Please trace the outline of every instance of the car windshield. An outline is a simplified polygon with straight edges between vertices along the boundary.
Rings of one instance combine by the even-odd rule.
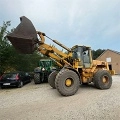
[[[3,74],[3,76],[1,77],[6,78],[15,78],[17,74],[18,73],[6,73],[8,74]]]

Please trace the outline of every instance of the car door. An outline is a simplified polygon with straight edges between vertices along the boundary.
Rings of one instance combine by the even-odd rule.
[[[31,80],[29,73],[26,72],[25,74],[25,78],[27,82],[30,82],[30,78]]]

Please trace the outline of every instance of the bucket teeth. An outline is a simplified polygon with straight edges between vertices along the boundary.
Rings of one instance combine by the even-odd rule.
[[[20,20],[21,22],[12,33],[8,34],[7,37],[15,48],[15,49],[21,53],[26,54],[32,54],[34,51],[36,47],[38,41],[37,34],[35,28],[30,20],[24,16],[23,16],[19,18],[21,19]]]

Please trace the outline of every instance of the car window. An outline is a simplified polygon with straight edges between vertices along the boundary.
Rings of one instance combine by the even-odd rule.
[[[18,73],[13,73],[15,74],[5,74],[4,73],[3,78],[15,78],[17,74]]]

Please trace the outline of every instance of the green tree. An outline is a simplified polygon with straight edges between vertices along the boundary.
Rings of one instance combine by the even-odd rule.
[[[2,72],[14,71],[18,70],[19,71],[33,71],[34,69],[37,65],[39,60],[40,60],[41,57],[42,56],[35,51],[33,54],[21,54],[17,51],[16,51],[14,47],[7,38],[6,35],[9,33],[11,33],[7,30],[8,28],[11,24],[10,25],[10,21],[6,21],[8,22],[3,22],[3,24],[0,28],[0,74],[4,73]]]
[[[105,50],[104,49],[102,50],[103,49],[100,49],[96,50],[92,50],[93,60],[94,58],[94,60],[102,54]]]
[[[0,28],[0,75],[3,71],[4,72],[5,69],[8,63],[8,59],[9,57],[8,58],[9,54],[9,50],[11,46],[9,41],[7,40],[6,36],[9,32],[7,29],[9,25],[10,27],[10,21],[6,21],[8,22],[3,22],[3,24]]]

